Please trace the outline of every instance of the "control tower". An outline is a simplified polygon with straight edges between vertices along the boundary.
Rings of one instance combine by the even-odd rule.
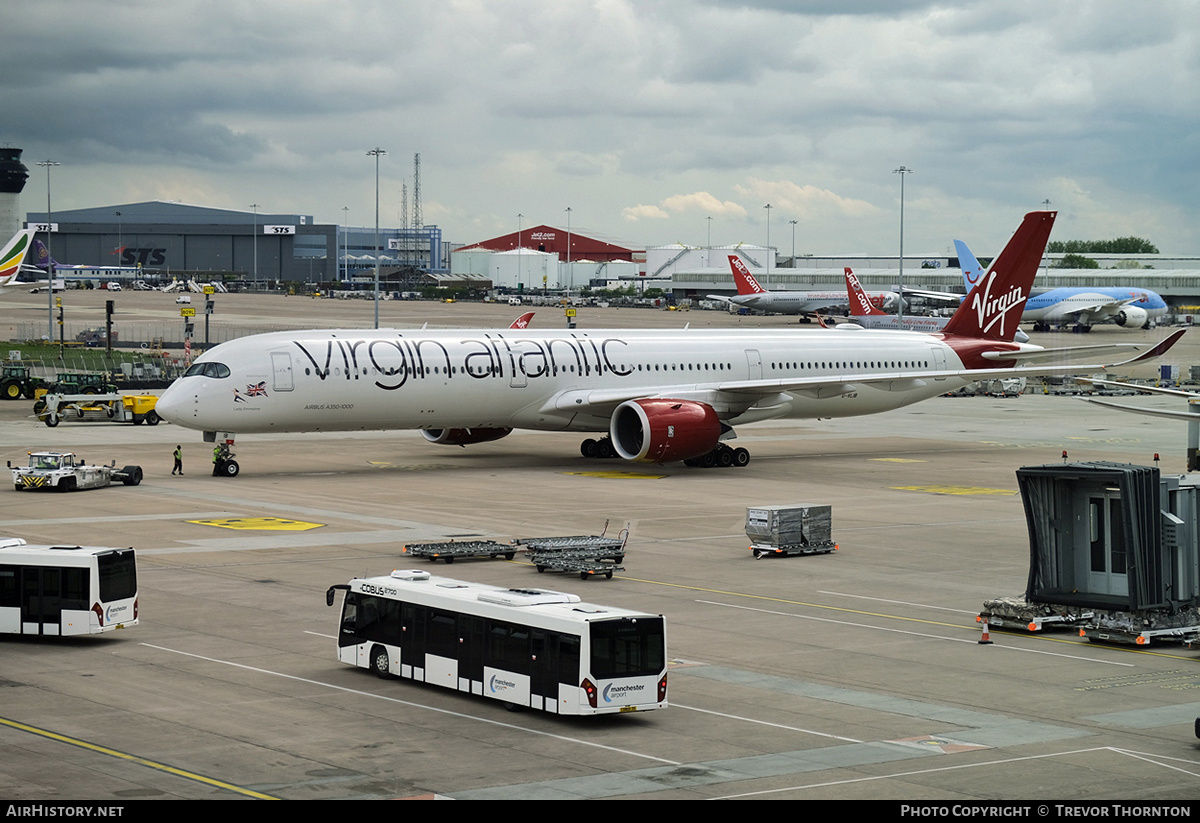
[[[22,227],[22,219],[19,207],[19,196],[28,178],[28,168],[21,163],[22,149],[5,146],[0,146],[0,246]]]

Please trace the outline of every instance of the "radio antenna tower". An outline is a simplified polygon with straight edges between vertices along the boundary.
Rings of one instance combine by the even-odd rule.
[[[400,232],[402,251],[402,261],[406,266],[410,261],[410,256],[409,252],[410,246],[410,233],[408,230],[408,195],[407,182],[402,182],[402,190],[400,220]]]
[[[423,227],[421,186],[420,181],[420,153],[414,154],[414,173],[413,198],[412,228],[419,232]]]

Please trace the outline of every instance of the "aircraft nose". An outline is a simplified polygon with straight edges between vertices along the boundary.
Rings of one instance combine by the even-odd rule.
[[[159,417],[174,424],[180,424],[186,405],[186,392],[180,388],[179,380],[169,386],[156,402],[155,410]]]

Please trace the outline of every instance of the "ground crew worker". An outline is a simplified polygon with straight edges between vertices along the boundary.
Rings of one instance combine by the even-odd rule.
[[[172,472],[172,475],[178,474],[182,476],[183,472],[182,453],[181,445],[177,445],[177,446],[173,453],[174,464]]]
[[[213,449],[213,476],[220,476],[220,468],[222,452],[223,450],[220,444]]]

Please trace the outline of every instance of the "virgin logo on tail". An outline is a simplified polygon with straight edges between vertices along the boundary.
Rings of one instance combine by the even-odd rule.
[[[728,258],[739,294],[763,294],[767,291],[761,287],[740,258],[735,255],[729,255]]]
[[[1007,338],[1005,322],[1010,311],[1016,308],[1017,314],[1013,327],[1019,322],[1028,294],[1015,284],[1011,285],[1006,293],[996,296],[991,295],[992,289],[999,277],[999,272],[994,269],[988,272],[983,283],[971,291],[971,308],[977,313],[977,322],[981,331],[986,334],[999,324],[996,332],[1003,337]]]
[[[1027,213],[1023,221],[987,272],[970,292],[944,329],[945,335],[1010,342],[1015,335],[1041,261],[1056,215],[1052,210]]]

